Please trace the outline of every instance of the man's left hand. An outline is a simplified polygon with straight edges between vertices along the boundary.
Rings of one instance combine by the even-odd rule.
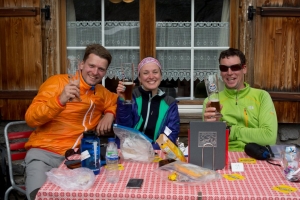
[[[106,134],[110,132],[111,132],[111,128],[114,120],[114,115],[111,113],[106,113],[103,117],[99,122],[97,126],[96,131],[98,135],[98,136]]]

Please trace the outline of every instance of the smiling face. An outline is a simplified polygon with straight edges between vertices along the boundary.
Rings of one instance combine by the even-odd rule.
[[[85,61],[81,62],[80,67],[82,74],[82,76],[86,83],[92,86],[93,85],[95,85],[101,82],[102,78],[105,76],[108,65],[108,61],[107,60],[96,55],[92,53],[93,54],[89,54],[88,58]]]
[[[246,74],[247,70],[246,65],[243,65],[242,69],[237,71],[232,71],[229,67],[227,72],[222,72],[221,70],[221,75],[224,82],[227,88],[231,89],[235,89],[239,90],[244,88],[244,75]],[[237,56],[230,56],[220,59],[220,65],[230,66],[238,64],[241,64],[241,61],[239,57]]]
[[[151,62],[146,64],[140,69],[139,74],[139,80],[144,90],[148,91],[152,91],[152,95],[157,94],[158,88],[161,82],[162,76],[160,68],[154,63]]]

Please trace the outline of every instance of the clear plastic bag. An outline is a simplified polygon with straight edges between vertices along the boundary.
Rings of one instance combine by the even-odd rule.
[[[215,171],[205,168],[189,163],[183,162],[178,160],[178,161],[173,162],[162,166],[153,171],[163,179],[170,182],[183,185],[186,184],[202,184],[217,180],[223,178],[221,177],[223,176]]]
[[[281,161],[282,157],[282,152],[285,151],[285,148],[290,145],[270,145],[271,150],[273,154],[274,155],[270,158],[273,160],[276,160]]]
[[[113,129],[114,129],[114,133],[117,135],[120,140],[120,148],[122,155],[123,159],[126,160],[144,162],[152,162],[154,158],[155,154],[154,150],[151,143],[152,141],[146,136],[142,133],[132,128],[127,127],[116,124],[114,124]]]
[[[92,187],[95,181],[95,176],[92,170],[85,168],[81,167],[83,168],[69,169],[65,169],[53,168],[48,172],[46,172],[49,181],[56,185],[60,186],[62,189],[67,190],[84,190],[88,189]]]
[[[283,168],[283,174],[286,179],[292,182],[300,182],[300,169],[299,165],[300,157],[300,152],[297,152],[297,148],[294,146],[287,146],[281,153],[282,157],[281,164]]]
[[[184,162],[186,162],[186,160],[185,156],[184,156],[182,151],[164,134],[160,134],[159,138],[156,141],[159,145],[161,149],[166,155],[167,158],[172,159],[180,160]]]

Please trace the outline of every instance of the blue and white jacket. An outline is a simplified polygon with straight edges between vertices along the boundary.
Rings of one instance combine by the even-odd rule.
[[[178,137],[180,126],[180,121],[178,109],[177,100],[171,96],[167,96],[163,91],[159,89],[157,95],[153,96],[151,92],[143,90],[142,85],[133,90],[133,104],[123,104],[124,100],[119,97],[117,101],[117,106],[116,123],[120,125],[129,127],[133,128],[142,132],[152,140],[154,140],[152,144],[154,149],[160,149],[159,145],[155,142],[159,135],[164,133],[167,126],[170,131],[168,132],[172,132],[167,136],[176,146],[176,141]],[[119,139],[117,138],[117,143],[119,147]]]

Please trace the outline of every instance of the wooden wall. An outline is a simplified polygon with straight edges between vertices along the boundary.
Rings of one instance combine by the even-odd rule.
[[[32,0],[17,1],[1,0],[0,3],[0,50],[0,90],[2,91],[0,100],[1,118],[8,119],[19,119],[24,118],[24,114],[31,101],[32,97],[26,100],[26,89],[30,94],[32,90],[36,90],[42,82],[43,78],[42,76],[43,70],[42,66],[41,31],[40,8],[40,2]],[[19,99],[25,98],[23,101]]]
[[[57,9],[59,9],[55,0],[45,0],[41,1],[31,0],[14,1],[8,0],[0,0],[0,78],[0,119],[7,120],[23,120],[26,111],[32,100],[37,93],[39,86],[49,77],[54,74],[60,73],[58,52],[58,42],[59,30],[57,27],[59,22]],[[50,5],[51,20],[45,20],[45,14],[41,9],[45,8],[45,5]]]
[[[253,86],[259,88],[269,91],[273,98],[279,122],[288,123],[300,122],[300,50],[300,14],[297,16],[292,14],[292,9],[298,7],[298,14],[300,11],[300,1],[280,0],[269,0],[271,1],[256,0],[256,8],[254,36],[254,57]],[[265,17],[260,11],[260,7],[271,7],[276,8],[289,7],[290,10],[287,9],[286,13],[292,16],[287,16],[281,11]]]
[[[300,1],[282,0],[231,0],[231,27],[231,42],[231,46],[241,49],[245,53],[247,60],[247,64],[248,70],[245,79],[252,87],[263,89],[269,92],[273,100],[277,114],[279,123],[300,123],[300,53],[299,49],[300,39],[300,10],[296,11],[297,15],[291,15],[292,11],[287,11],[291,16],[284,14],[275,14],[268,16],[263,15],[259,12],[261,7],[287,7],[291,9],[300,9]],[[248,10],[249,6],[253,6],[256,11],[253,16],[253,20],[248,19]]]
[[[0,0],[0,104],[1,120],[17,120],[24,119],[24,114],[32,99],[36,94],[41,83],[53,74],[63,73],[65,68],[64,58],[66,57],[66,41],[65,0],[24,0],[20,1]],[[245,78],[252,86],[267,90],[273,98],[279,122],[284,123],[300,123],[300,74],[299,70],[300,64],[299,46],[300,42],[300,18],[295,16],[273,16],[265,17],[255,13],[253,21],[248,21],[248,6],[252,5],[257,9],[262,6],[281,6],[299,8],[300,1],[290,0],[230,0],[230,46],[238,48],[245,52],[247,59],[248,72]],[[7,15],[6,8],[21,8],[24,7],[32,7],[38,10],[35,16],[15,16]],[[149,17],[149,6],[155,6],[152,0],[145,0],[141,3],[140,20],[150,21],[152,25],[156,17]],[[141,46],[152,46],[148,49],[142,48],[141,55],[155,55],[155,41],[151,41],[146,37],[141,37]],[[50,4],[51,16],[51,21],[44,20],[44,14],[39,10]],[[141,33],[151,33],[151,39],[155,40],[154,26],[141,27]],[[150,13],[154,13],[156,9],[151,9]],[[142,14],[147,10],[147,15]]]

